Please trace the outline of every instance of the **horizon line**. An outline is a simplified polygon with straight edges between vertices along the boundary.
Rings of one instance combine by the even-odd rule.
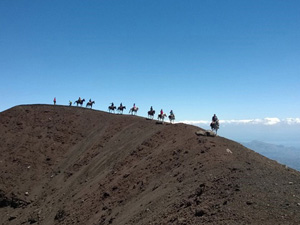
[[[288,118],[280,119],[276,117],[266,117],[262,119],[242,119],[238,120],[234,119],[224,120],[219,120],[220,122],[220,124],[234,124],[232,125],[238,124],[242,124],[247,125],[245,124],[256,125],[264,125],[269,126],[282,124],[289,125],[296,125],[300,124],[300,118]],[[211,121],[205,120],[180,120],[182,121],[178,121],[178,123],[183,123],[193,125],[200,125],[200,124],[204,125],[208,125],[212,122]]]

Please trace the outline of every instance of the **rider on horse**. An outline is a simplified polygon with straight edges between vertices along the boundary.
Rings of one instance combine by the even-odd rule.
[[[218,119],[215,113],[212,118],[212,122],[214,122],[214,123],[218,122]]]
[[[219,120],[217,116],[216,115],[215,113],[212,118],[212,122],[211,123],[212,125],[217,124],[215,125],[219,126]]]
[[[112,109],[114,107],[114,103],[112,101],[111,105]]]
[[[151,105],[150,110],[150,112],[153,112],[153,107]]]
[[[163,115],[163,109],[161,109],[160,114]]]
[[[170,116],[174,116],[173,110],[170,111]]]
[[[123,106],[121,102],[120,104],[120,108],[123,108]]]

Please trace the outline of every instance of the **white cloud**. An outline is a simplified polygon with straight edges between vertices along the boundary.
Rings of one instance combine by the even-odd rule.
[[[273,125],[277,124],[281,122],[281,120],[277,118],[265,118],[264,121],[264,123],[262,124],[267,125]]]
[[[222,124],[226,125],[227,124],[237,125],[241,124],[258,125],[263,125],[270,126],[278,124],[284,124],[293,125],[300,124],[300,118],[291,118],[281,119],[274,117],[267,117],[263,119],[252,119],[232,120],[220,120],[220,124],[222,125]],[[211,121],[200,120],[198,121],[191,121],[186,120],[178,122],[183,123],[194,125],[209,125]]]
[[[287,118],[283,121],[286,123],[290,125],[296,124],[300,124],[300,118]]]
[[[185,120],[183,121],[178,121],[178,123],[182,123],[194,125],[199,124],[210,124],[211,121],[203,121],[205,120],[193,121]]]

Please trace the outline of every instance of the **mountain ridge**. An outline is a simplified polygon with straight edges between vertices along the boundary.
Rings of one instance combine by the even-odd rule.
[[[0,113],[0,150],[1,166],[0,203],[0,223],[5,224],[28,224],[33,223],[48,224],[192,224],[297,224],[300,220],[299,210],[300,204],[300,173],[277,163],[233,141],[220,137],[197,136],[195,132],[202,128],[184,124],[159,124],[154,120],[128,115],[119,115],[78,107],[43,105],[21,105]],[[8,200],[15,199],[15,203]]]
[[[247,142],[242,142],[243,145],[269,158],[277,161],[282,164],[284,164],[290,167],[299,171],[300,171],[300,148],[292,147],[288,147],[283,145],[273,144],[261,141],[253,140],[255,141]]]

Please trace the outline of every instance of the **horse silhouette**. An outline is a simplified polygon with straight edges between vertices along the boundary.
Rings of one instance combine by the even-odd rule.
[[[130,113],[133,115],[136,115],[139,108],[137,107],[132,107],[129,112]]]
[[[79,105],[82,106],[84,101],[86,100],[84,99],[80,100],[77,100],[73,103],[75,104],[76,102],[77,106]]]
[[[211,122],[210,124],[211,130],[216,132],[216,135],[219,128],[219,121],[215,121],[217,122]]]
[[[165,114],[159,114],[157,118],[158,118],[158,120],[164,121],[164,118],[168,116]]]
[[[174,122],[175,118],[175,115],[173,114],[171,115],[168,116],[168,117],[170,121],[170,123]]]
[[[152,110],[148,111],[148,118],[153,119],[155,114],[155,110]]]
[[[117,111],[121,114],[123,114],[123,110],[126,109],[126,106],[119,106],[117,109]]]
[[[108,107],[108,110],[111,114],[111,112],[115,113],[116,106],[112,106],[112,105]]]
[[[95,104],[95,101],[89,101],[88,103],[87,101],[86,107],[90,106],[92,109],[92,105]]]

